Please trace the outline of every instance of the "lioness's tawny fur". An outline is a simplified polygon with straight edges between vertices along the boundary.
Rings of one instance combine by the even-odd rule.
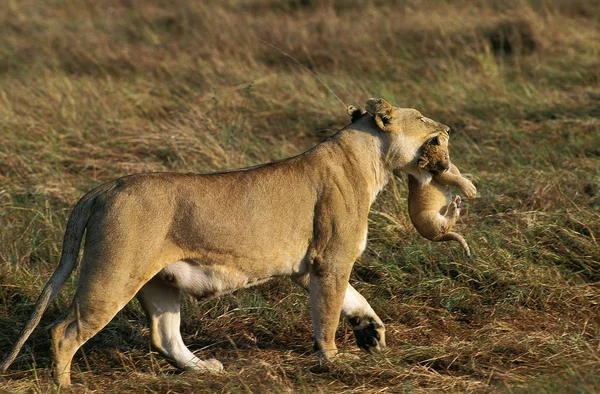
[[[451,186],[459,188],[466,197],[475,197],[476,189],[472,182],[462,176],[459,170],[450,160],[448,148],[448,142],[449,136],[447,130],[426,143],[423,148],[418,167],[434,175],[431,182],[424,184],[410,173],[408,185],[409,190],[408,201],[410,218],[414,226],[421,235],[432,241],[448,241],[453,240],[459,242],[469,258],[471,254],[469,246],[463,236],[451,230],[460,215],[460,207],[461,199],[459,195],[453,198],[450,190]]]
[[[330,359],[337,354],[334,338],[341,311],[351,325],[360,348],[374,353],[386,346],[384,325],[365,299],[348,282],[353,263],[365,248],[367,237],[367,217],[371,204],[394,170],[404,171],[419,178],[425,175],[417,166],[422,145],[448,128],[422,116],[417,110],[393,107],[383,99],[368,99],[367,114],[312,149],[296,157],[250,168],[213,174],[154,173],[133,175],[112,181],[89,192],[74,207],[67,224],[60,263],[42,292],[30,319],[13,348],[0,366],[0,371],[5,371],[40,320],[43,313],[77,265],[78,251],[85,232],[85,244],[77,290],[68,313],[52,329],[52,347],[55,364],[55,377],[60,385],[69,385],[72,355],[105,325],[136,295],[149,318],[152,344],[176,366],[187,369],[220,371],[223,365],[217,360],[202,361],[184,345],[180,332],[180,292],[200,297],[220,294],[256,284],[277,276],[288,276],[309,291],[316,350],[321,358]]]

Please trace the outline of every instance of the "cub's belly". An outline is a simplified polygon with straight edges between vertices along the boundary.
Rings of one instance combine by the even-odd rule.
[[[214,296],[231,292],[241,288],[245,288],[263,283],[274,277],[279,276],[301,275],[307,272],[307,265],[303,258],[295,264],[280,272],[266,272],[260,269],[254,270],[250,268],[242,270],[239,268],[231,266],[214,264],[205,264],[192,260],[184,260],[178,261],[166,267],[158,273],[158,277],[185,292],[199,298]]]

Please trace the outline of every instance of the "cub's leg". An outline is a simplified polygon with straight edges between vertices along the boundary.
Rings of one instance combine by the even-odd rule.
[[[452,200],[452,202],[440,210],[440,215],[436,215],[437,217],[436,221],[436,225],[438,229],[436,232],[439,234],[443,234],[448,232],[454,226],[460,215],[460,208],[461,200],[460,196],[456,195]]]
[[[460,215],[460,213],[461,197],[458,195],[456,195],[448,206],[447,209],[446,218],[448,221],[448,230],[452,227],[454,226]]]
[[[364,297],[348,283],[345,293],[341,313],[347,320],[351,326],[356,339],[357,346],[366,352],[373,354],[378,352],[386,347],[385,336],[385,327],[381,320]],[[310,280],[310,274],[292,276],[292,280],[301,287],[308,291]]]
[[[443,231],[433,238],[431,239],[436,242],[443,241],[448,241],[452,240],[456,241],[461,244],[466,253],[467,257],[471,257],[470,247],[469,247],[467,242],[462,235],[450,231],[458,219],[460,215],[460,208],[461,200],[460,196],[454,196],[452,203],[447,206],[447,212],[443,219],[445,221]]]
[[[458,168],[453,164],[451,164],[449,170],[445,172],[439,174],[434,177],[438,182],[444,185],[456,187],[460,189],[465,196],[470,198],[476,196],[477,190],[474,184],[468,179],[463,177],[460,172]]]
[[[178,368],[190,370],[199,370],[220,371],[224,368],[219,361],[214,359],[203,361],[194,355],[184,344],[180,332],[180,290],[156,276],[143,286],[137,295],[140,302],[147,315],[151,331],[152,344],[157,350]]]

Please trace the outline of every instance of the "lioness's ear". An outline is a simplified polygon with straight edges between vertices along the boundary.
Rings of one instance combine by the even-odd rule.
[[[371,114],[374,118],[378,126],[383,130],[387,131],[390,122],[394,112],[394,107],[389,103],[385,100],[381,98],[377,99],[373,98],[367,99],[366,107],[366,111]]]
[[[349,105],[347,108],[347,112],[350,117],[351,117],[351,121],[353,122],[360,118],[365,112],[364,110],[357,108],[352,105]]]

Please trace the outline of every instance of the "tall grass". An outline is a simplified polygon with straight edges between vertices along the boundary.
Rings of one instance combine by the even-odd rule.
[[[473,247],[475,258],[468,262],[455,245],[433,244],[417,236],[406,214],[406,180],[395,178],[372,207],[368,249],[357,263],[351,281],[366,296],[387,325],[389,349],[384,355],[319,367],[313,353],[307,295],[283,279],[218,299],[186,301],[182,329],[187,343],[203,357],[218,357],[226,366],[221,376],[180,374],[151,350],[143,313],[135,301],[76,355],[74,379],[86,390],[133,392],[265,391],[346,392],[504,391],[519,392],[600,392],[600,288],[600,120],[600,8],[595,2],[554,0],[476,1],[277,1],[267,0],[207,2],[109,0],[105,2],[9,0],[0,12],[0,351],[4,353],[15,339],[41,289],[57,263],[67,214],[82,192],[116,177],[144,171],[212,171],[256,164],[302,152],[349,122],[343,106],[311,73],[316,75],[346,103],[361,106],[368,97],[384,97],[397,105],[412,107],[452,127],[451,149],[454,163],[475,180],[481,196],[466,202],[459,228]],[[73,294],[75,278],[66,287],[0,386],[1,390],[52,392],[46,326],[59,317]],[[337,338],[342,351],[355,353],[351,331],[342,323]]]

